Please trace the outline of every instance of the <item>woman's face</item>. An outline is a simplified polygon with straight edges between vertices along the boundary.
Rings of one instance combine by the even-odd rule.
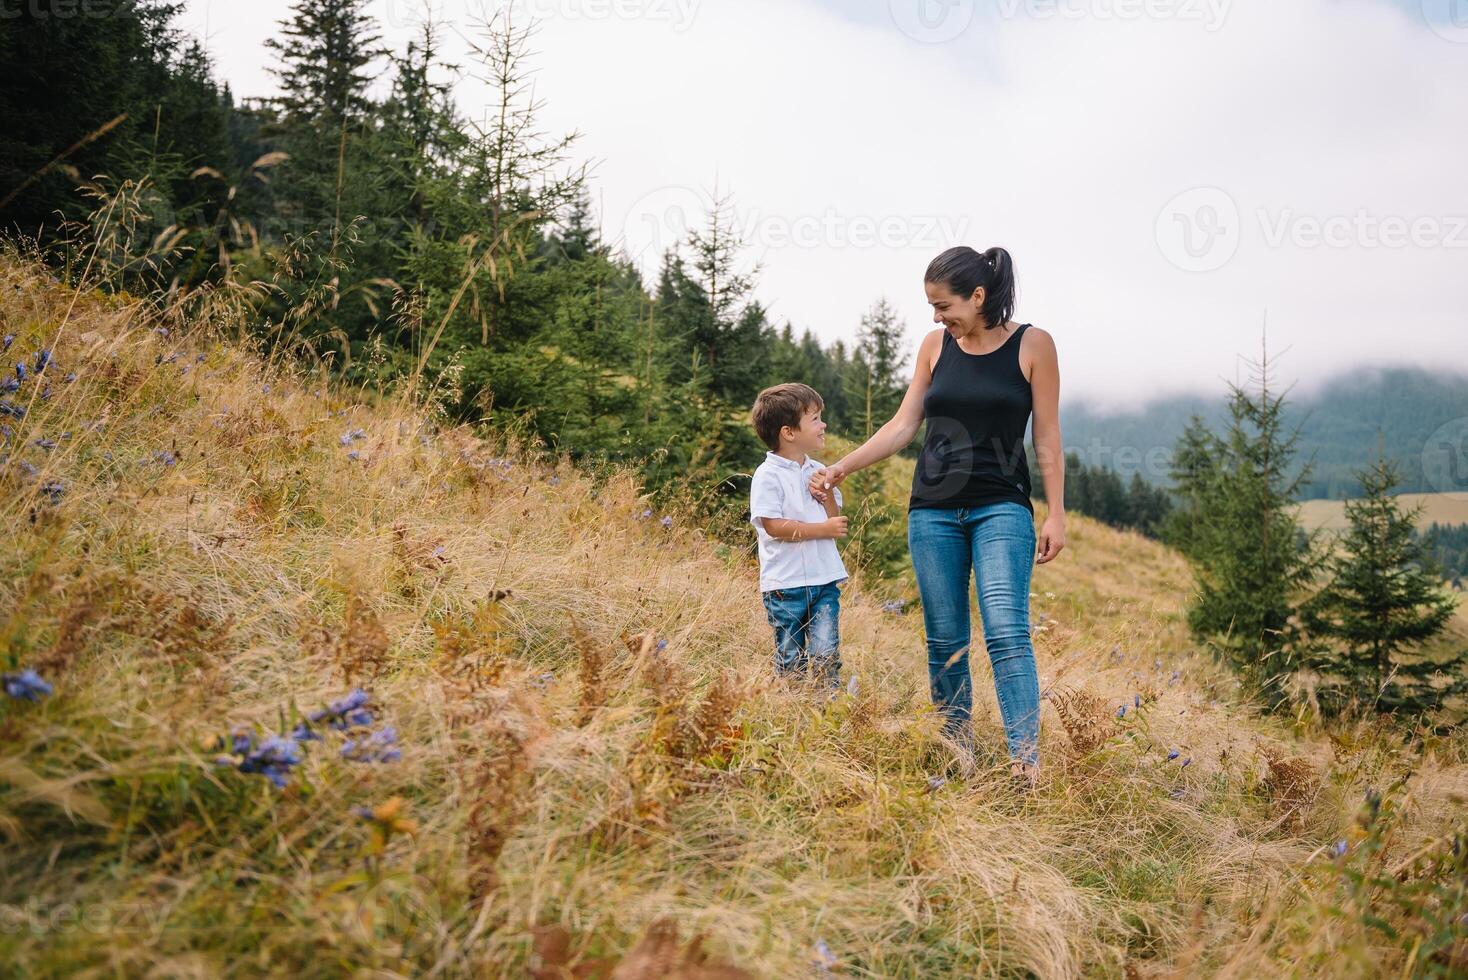
[[[977,287],[971,297],[958,297],[945,283],[924,282],[927,298],[934,311],[934,322],[943,325],[954,337],[963,337],[982,329],[984,321],[981,311],[985,293],[984,287]]]

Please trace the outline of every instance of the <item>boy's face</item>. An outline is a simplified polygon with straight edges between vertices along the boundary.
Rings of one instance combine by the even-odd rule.
[[[799,430],[786,425],[781,430],[781,448],[809,454],[817,454],[824,446],[824,434],[827,426],[821,417],[822,409],[808,405],[802,412]]]

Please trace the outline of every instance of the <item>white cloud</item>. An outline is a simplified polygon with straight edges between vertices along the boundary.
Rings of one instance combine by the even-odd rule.
[[[1468,226],[1468,195],[1461,177],[1468,148],[1460,101],[1468,79],[1468,49],[1378,0],[1056,0],[1011,0],[977,9],[962,34],[944,44],[918,44],[884,18],[853,19],[793,0],[518,0],[541,13],[536,95],[545,99],[547,131],[582,130],[581,152],[599,162],[592,186],[612,239],[628,219],[634,243],[715,185],[732,193],[763,269],[760,292],[776,318],[814,329],[826,341],[852,336],[861,313],[882,293],[894,300],[916,339],[930,325],[919,279],[928,260],[948,244],[1005,245],[1020,272],[1020,318],[1049,329],[1059,346],[1065,395],[1124,405],[1175,391],[1219,391],[1239,355],[1256,356],[1266,308],[1271,349],[1284,349],[1281,376],[1306,390],[1328,374],[1364,363],[1468,368]],[[1176,194],[1194,187],[1217,187],[1237,212],[1236,253],[1219,268],[1191,273],[1170,263],[1158,241],[1159,213]],[[239,95],[264,94],[272,83],[262,42],[286,11],[285,0],[232,4],[191,0],[189,23],[200,30],[207,8],[212,52]],[[419,8],[403,0],[379,0],[391,41],[404,42]],[[1419,245],[1371,245],[1383,219],[1417,222]],[[469,3],[439,3],[440,18],[470,33]],[[1176,233],[1209,216],[1189,214],[1159,222]],[[483,102],[482,86],[466,83],[459,88],[467,109]],[[1348,244],[1310,244],[1315,226]],[[1195,250],[1208,239],[1193,225]]]

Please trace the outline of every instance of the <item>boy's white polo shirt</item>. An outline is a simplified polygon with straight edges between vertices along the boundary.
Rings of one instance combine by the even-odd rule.
[[[750,519],[757,531],[760,566],[760,590],[764,592],[779,589],[828,584],[846,579],[847,574],[834,539],[826,538],[796,542],[774,539],[763,527],[762,518],[780,518],[812,523],[824,522],[828,517],[823,505],[809,493],[808,484],[811,475],[824,465],[806,455],[804,463],[797,463],[771,451],[753,473],[750,494]],[[834,491],[838,508],[843,501],[839,488]]]

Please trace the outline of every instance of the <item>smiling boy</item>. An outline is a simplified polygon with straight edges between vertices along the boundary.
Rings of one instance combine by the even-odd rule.
[[[810,673],[831,690],[839,687],[839,584],[848,577],[834,540],[847,534],[847,518],[839,514],[843,502],[838,488],[821,504],[807,489],[809,477],[823,466],[810,455],[824,448],[823,400],[813,388],[795,382],[767,388],[758,395],[750,420],[760,438],[770,450],[751,478],[750,519],[757,530],[762,600],[775,635],[774,667],[778,676]]]

